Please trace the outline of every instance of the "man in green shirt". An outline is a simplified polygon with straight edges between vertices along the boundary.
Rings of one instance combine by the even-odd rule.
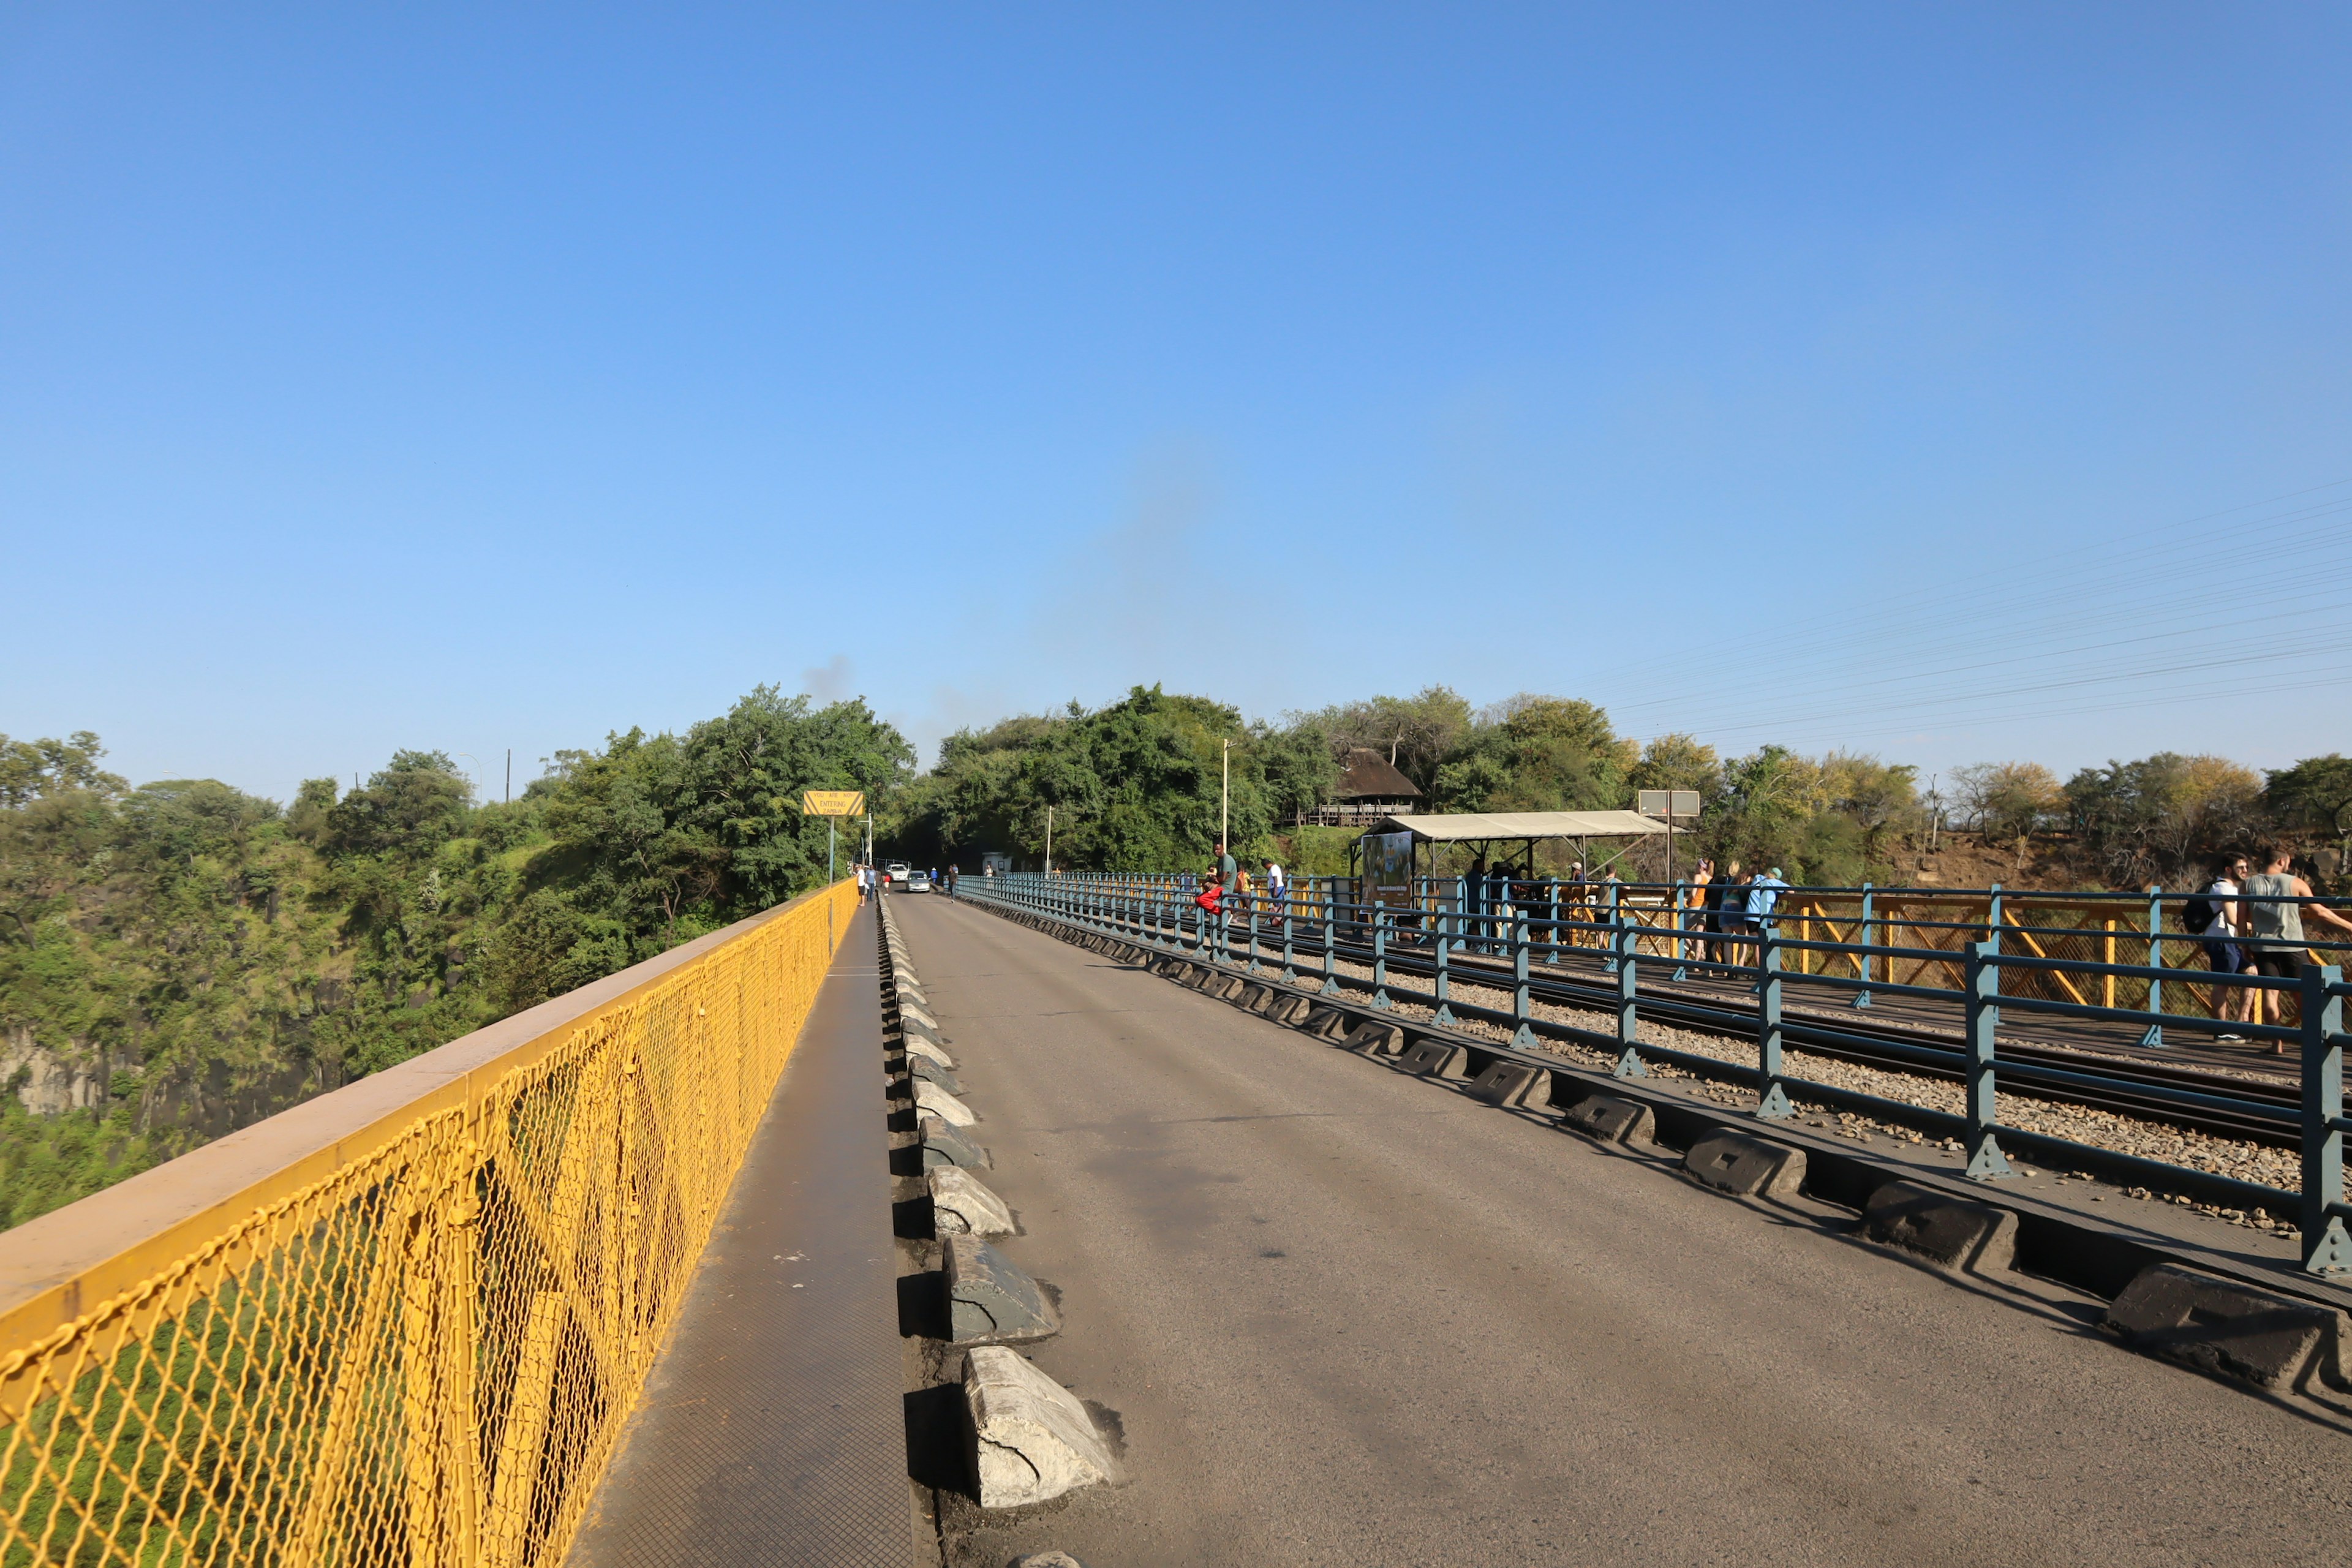
[[[1220,844],[1217,873],[1220,886],[1225,894],[1230,895],[1234,891],[1238,867],[1227,846]]]

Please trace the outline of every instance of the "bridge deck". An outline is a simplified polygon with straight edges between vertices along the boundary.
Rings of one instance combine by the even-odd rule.
[[[638,1568],[793,1563],[904,1568],[914,1547],[905,1446],[876,933],[871,910],[861,909],[839,951],[732,1191],[670,1343],[665,1348],[568,1562],[574,1568]]]
[[[1121,1417],[1133,1481],[1031,1519],[992,1520],[947,1503],[952,1561],[993,1568],[1016,1552],[1058,1547],[1094,1563],[1547,1563],[1631,1554],[1646,1560],[1852,1563],[2338,1562],[2349,1439],[2325,1411],[2256,1397],[2123,1351],[2095,1332],[2096,1302],[2021,1278],[1954,1283],[1784,1211],[1760,1211],[1693,1188],[1633,1152],[1612,1152],[1388,1069],[970,907],[906,897],[894,903],[995,1163],[988,1175],[1025,1225],[1005,1251],[1063,1292],[1065,1332],[1034,1350],[1040,1366]]]

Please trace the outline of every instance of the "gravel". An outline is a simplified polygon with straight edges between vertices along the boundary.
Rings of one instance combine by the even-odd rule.
[[[2008,1125],[2104,1150],[2294,1191],[2302,1184],[2297,1153],[2004,1089],[2000,1096],[2000,1120]],[[1782,1055],[1787,1076],[1956,1115],[1964,1111],[1962,1087],[1953,1082],[1841,1060],[1790,1046]],[[2083,1173],[2059,1173],[2059,1183],[2082,1182],[2136,1198],[2165,1202],[2271,1235],[2295,1235],[2292,1216],[2229,1207],[2147,1187],[2107,1185]],[[1878,1139],[1958,1150],[1957,1139],[1933,1140],[1913,1129],[1792,1098],[1792,1102],[1811,1124],[1864,1144]],[[1664,1026],[1645,1018],[1639,1026],[1639,1041],[1751,1068],[1756,1061],[1754,1041]],[[1688,1093],[1728,1106],[1746,1108],[1755,1101],[1753,1089],[1705,1078],[1693,1070],[1653,1059],[1644,1063],[1654,1078],[1678,1080]],[[1614,1035],[1615,1015],[1538,1001],[1529,1009],[1537,1019]],[[1616,1054],[1572,1042],[1544,1040],[1539,1048],[1580,1066],[1608,1070]],[[1511,1006],[1510,992],[1454,980],[1449,994],[1461,1003],[1502,1009]],[[1507,1044],[1513,1030],[1484,1020],[1456,1017],[1454,1027],[1475,1037]],[[1426,1022],[1434,1013],[1430,1005],[1399,999],[1394,1011],[1401,1019]],[[1341,962],[1335,968],[1340,976],[1369,986],[1370,968]],[[1320,984],[1320,973],[1301,972],[1302,984]]]

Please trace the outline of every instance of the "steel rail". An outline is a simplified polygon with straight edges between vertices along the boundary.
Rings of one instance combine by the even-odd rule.
[[[2294,1084],[2129,1058],[2113,1052],[2021,1042],[2005,1033],[2000,1044],[2003,1068],[2016,1069],[2017,1090],[2037,1098],[2276,1148],[2294,1149],[2299,1143],[2300,1090]],[[1959,1033],[1854,1019],[1832,1027],[1793,1009],[1782,1016],[1781,1031],[1788,1045],[1856,1065],[1946,1082],[1965,1081]],[[1643,982],[1636,985],[1642,1016],[1663,1024],[1753,1043],[1758,1008],[1716,995],[1696,998]],[[1556,965],[1529,971],[1530,999],[1612,1015],[1620,1003],[1615,983],[1579,981]],[[1508,994],[1519,984],[1509,962],[1455,951],[1447,961],[1451,981]],[[1437,967],[1422,944],[1391,943],[1380,956],[1391,973],[1433,979]],[[1349,942],[1343,921],[1332,953],[1336,961],[1370,968],[1375,957],[1371,943]],[[1299,957],[1319,962],[1324,953],[1317,923],[1300,920],[1291,945]],[[1391,993],[1433,1005],[1434,994],[1391,985]],[[2004,1004],[2027,1011],[2031,1004],[2012,998]],[[1643,958],[1638,970],[1664,961]],[[1596,966],[1608,951],[1593,949]],[[1783,974],[1783,983],[1811,978]]]

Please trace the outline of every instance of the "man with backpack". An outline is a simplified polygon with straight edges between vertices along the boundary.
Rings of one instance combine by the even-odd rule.
[[[2212,973],[2228,974],[2252,973],[2254,966],[2239,939],[2241,934],[2237,921],[2237,899],[2251,869],[2246,856],[2239,855],[2221,860],[2209,885],[2184,905],[2183,926],[2189,932],[2200,938]],[[2249,1022],[2255,993],[2250,986],[2216,984],[2212,989],[2211,1009],[2217,1021],[2226,1024]],[[2223,1033],[2217,1037],[2227,1042],[2243,1038],[2236,1033]]]

